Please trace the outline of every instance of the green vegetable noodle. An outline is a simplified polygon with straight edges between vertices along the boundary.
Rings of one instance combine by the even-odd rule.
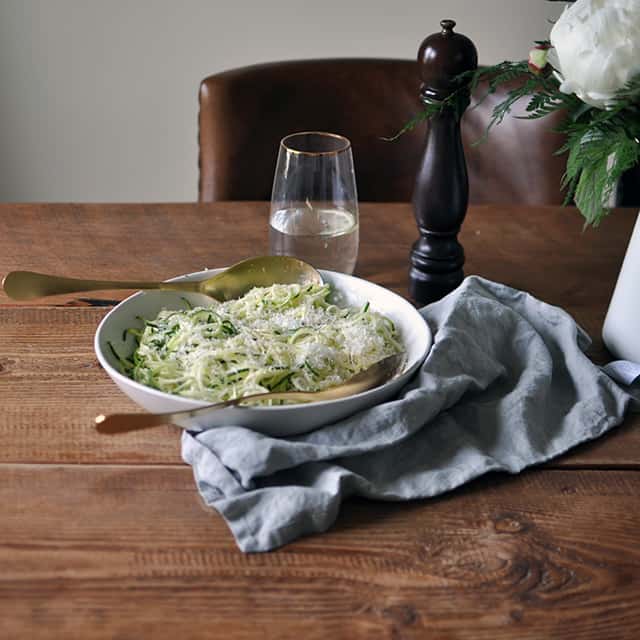
[[[255,288],[240,299],[186,310],[163,310],[151,321],[145,321],[144,329],[128,331],[139,343],[131,357],[119,360],[124,373],[139,382],[162,391],[191,398],[217,402],[262,392],[296,390],[315,391],[339,384],[383,358],[403,350],[394,325],[388,318],[369,309],[368,303],[359,308],[341,308],[329,302],[330,285],[301,286],[294,284]]]

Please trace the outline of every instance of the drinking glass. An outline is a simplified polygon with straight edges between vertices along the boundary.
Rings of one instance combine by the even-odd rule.
[[[323,132],[301,132],[285,136],[280,144],[272,192],[269,236],[270,254],[275,255],[287,255],[297,257],[317,267],[352,274],[356,263],[359,240],[358,209],[355,177],[350,140],[340,135]]]

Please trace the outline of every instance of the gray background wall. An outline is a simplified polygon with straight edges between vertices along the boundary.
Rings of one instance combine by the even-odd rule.
[[[482,63],[525,57],[532,41],[548,35],[548,20],[560,14],[560,3],[529,0],[197,0],[0,0],[0,201],[188,201],[197,199],[197,92],[199,81],[210,73],[257,62],[298,58],[351,56],[413,58],[423,37],[437,29],[440,18],[449,17],[458,21],[458,29],[476,41]]]

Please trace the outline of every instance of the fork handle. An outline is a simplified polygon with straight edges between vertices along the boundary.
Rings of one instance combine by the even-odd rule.
[[[206,414],[212,411],[238,405],[244,402],[263,399],[278,400],[295,400],[299,402],[308,402],[321,399],[323,392],[310,392],[290,391],[288,392],[267,392],[238,398],[186,411],[156,414],[152,413],[118,413],[106,415],[100,415],[95,418],[96,427],[97,431],[103,434],[115,434],[144,429],[160,425],[171,424],[182,428],[175,420],[182,418],[195,418]]]
[[[108,415],[100,415],[95,418],[96,427],[97,431],[103,434],[115,434],[138,430],[170,423],[166,414],[140,413],[117,413]]]

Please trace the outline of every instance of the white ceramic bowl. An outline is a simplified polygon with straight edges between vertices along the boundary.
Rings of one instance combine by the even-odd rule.
[[[198,418],[197,423],[187,420],[180,422],[181,426],[197,429],[218,426],[244,426],[272,436],[288,436],[310,431],[318,427],[338,420],[391,398],[408,380],[421,364],[431,347],[432,335],[425,321],[409,302],[389,290],[359,278],[329,271],[321,271],[324,281],[332,285],[333,291],[331,299],[340,306],[361,306],[368,301],[371,309],[386,315],[395,323],[406,350],[407,358],[402,372],[384,385],[346,398],[307,404],[266,407],[232,407],[213,411],[205,417]],[[124,300],[106,315],[98,327],[94,342],[95,351],[99,362],[119,388],[137,404],[154,413],[179,411],[198,408],[208,403],[159,391],[137,382],[120,373],[117,360],[109,347],[109,341],[120,355],[129,355],[135,347],[134,338],[124,335],[127,328],[142,326],[139,318],[153,319],[161,309],[185,309],[185,297],[193,306],[211,304],[210,298],[200,294],[168,291],[147,291],[137,293]],[[174,280],[196,280],[211,276],[222,270],[215,269],[182,276]]]

